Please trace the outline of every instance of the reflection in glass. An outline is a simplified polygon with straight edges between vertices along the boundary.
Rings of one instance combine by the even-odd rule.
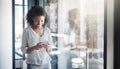
[[[50,27],[52,30],[53,31],[57,29],[57,32],[53,32],[51,33],[53,37],[54,42],[57,49],[52,51],[53,52],[56,54],[53,54],[59,58],[53,59],[53,61],[57,59],[57,61],[56,62],[58,67],[56,68],[63,69],[72,69],[76,68],[81,69],[103,69],[103,62],[104,56],[103,58],[104,52],[104,14],[104,0],[74,0],[59,0],[57,6],[54,4],[57,4],[53,2],[49,2],[49,5],[45,7],[47,7],[47,13],[51,15],[49,15],[50,19]],[[57,24],[56,26],[54,25],[55,23],[56,17],[58,22],[56,24]],[[55,12],[56,9],[59,12]],[[54,16],[57,14],[58,17]],[[52,67],[54,68],[55,66],[53,65]],[[51,0],[49,1],[53,1],[55,0]],[[55,39],[56,37],[57,39],[57,40]],[[54,57],[53,55],[52,57]]]

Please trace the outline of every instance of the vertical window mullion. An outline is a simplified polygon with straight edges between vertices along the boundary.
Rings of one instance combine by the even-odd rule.
[[[25,12],[25,0],[23,0],[23,5],[22,6],[23,12],[22,10],[23,14],[23,18],[22,16],[23,22],[23,24],[22,22],[23,26],[23,30],[25,27],[25,18],[24,20]],[[25,54],[23,54],[23,60],[25,60]]]
[[[23,12],[22,10],[23,14],[23,18],[22,16],[23,22],[23,30],[25,27],[25,21],[24,17],[25,13],[25,0],[23,0],[23,5],[22,6]]]

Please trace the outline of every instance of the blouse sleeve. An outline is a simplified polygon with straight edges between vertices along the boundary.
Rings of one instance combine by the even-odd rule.
[[[28,37],[27,33],[26,28],[23,32],[22,37],[22,42],[21,46],[21,50],[25,55],[27,48],[28,44],[27,39],[27,35]]]

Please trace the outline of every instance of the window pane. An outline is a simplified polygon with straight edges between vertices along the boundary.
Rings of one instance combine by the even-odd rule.
[[[23,5],[21,4],[23,4],[23,0],[15,0],[15,4]]]
[[[103,64],[104,60],[103,62],[104,58],[103,56],[104,54],[104,0],[87,0],[86,4],[85,5],[86,9],[85,7],[86,11],[86,15],[85,19],[86,18],[85,20],[87,25],[87,31],[88,35],[87,33],[88,39],[87,37],[88,41],[89,58],[88,56],[89,59],[88,61],[89,63],[89,67],[87,68],[92,69],[104,69],[103,65],[104,63]]]
[[[49,3],[49,5],[45,7],[50,18],[50,27],[52,31],[51,36],[53,36],[53,41],[55,46],[53,46],[53,50],[51,53],[52,57],[56,57],[57,55],[57,58],[53,58],[54,65],[52,65],[53,69],[57,63],[57,68],[60,69],[70,69],[74,68],[81,69],[104,69],[104,48],[104,0],[59,0],[58,3],[51,1],[57,1],[55,0],[51,0]]]
[[[25,8],[25,12],[24,10],[25,14],[24,18],[25,22],[25,29],[27,26],[26,17],[28,10],[28,6],[24,6]]]
[[[21,44],[21,40],[23,28],[23,22],[22,21],[23,17],[22,19],[23,15],[22,17],[23,13],[22,10],[22,6],[15,6],[15,52],[17,52],[16,55],[15,59],[16,57],[16,59],[20,59],[20,56],[18,57],[17,58],[18,55],[22,55],[22,53],[20,49]],[[21,57],[21,58],[22,58],[23,57]]]
[[[25,5],[28,5],[28,0],[24,0]]]

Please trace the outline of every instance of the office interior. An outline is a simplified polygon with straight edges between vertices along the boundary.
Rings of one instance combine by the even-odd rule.
[[[24,29],[28,26],[26,20],[26,15],[29,9],[33,6],[38,5],[44,8],[49,18],[49,20],[47,26],[50,28],[51,32],[51,36],[53,41],[52,50],[49,54],[52,59],[51,63],[52,69],[119,69],[120,67],[120,57],[119,53],[120,47],[119,48],[120,43],[119,26],[120,19],[119,13],[120,15],[120,9],[119,5],[120,1],[116,0],[0,0],[0,69],[26,69],[27,67],[26,61],[27,55],[22,53],[20,49],[21,44],[21,40],[23,29]]]

